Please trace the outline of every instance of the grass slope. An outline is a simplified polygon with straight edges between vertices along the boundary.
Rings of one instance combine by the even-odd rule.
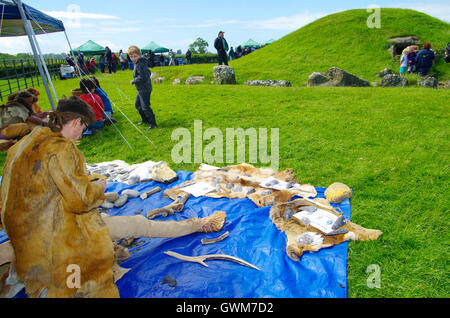
[[[383,9],[381,11],[381,28],[375,28],[371,29],[367,27],[367,20],[371,13],[361,9],[350,10],[330,15],[317,20],[287,35],[281,39],[249,55],[229,63],[235,70],[238,82],[243,84],[246,80],[263,79],[288,80],[295,86],[300,86],[305,84],[309,75],[315,71],[324,72],[330,68],[336,66],[372,82],[380,80],[375,76],[378,72],[386,67],[398,72],[399,68],[399,61],[393,59],[388,50],[389,46],[388,41],[391,37],[414,35],[418,36],[422,42],[431,41],[435,50],[445,48],[450,37],[450,24],[444,22],[423,13],[408,9]],[[154,68],[155,72],[169,80],[176,78],[186,79],[190,75],[205,75],[209,81],[213,80],[212,71],[213,65],[202,65],[197,67],[193,66],[186,66],[174,68]],[[432,74],[443,80],[450,79],[450,67],[442,59],[432,70]],[[418,81],[413,75],[412,82]]]
[[[448,187],[449,181],[449,91],[417,88],[270,88],[264,87],[200,85],[194,86],[153,85],[152,104],[160,127],[147,134],[154,144],[150,144],[125,118],[115,107],[115,117],[118,121],[117,126],[134,148],[129,149],[112,125],[97,135],[82,139],[79,147],[89,163],[119,159],[134,163],[150,160],[165,160],[176,170],[196,171],[198,163],[174,163],[170,154],[177,141],[171,140],[172,132],[179,127],[185,127],[193,134],[194,120],[202,120],[203,130],[214,127],[225,133],[227,128],[279,128],[280,169],[293,168],[299,181],[325,187],[336,181],[344,182],[354,189],[352,201],[352,221],[366,227],[379,229],[385,233],[379,240],[372,242],[351,242],[349,246],[348,277],[348,297],[447,297],[449,281],[446,269],[447,255],[444,248],[448,245],[449,209]],[[99,75],[100,82],[116,105],[134,122],[140,121],[133,104],[136,89],[129,84],[133,73],[126,71],[111,75]],[[369,289],[366,284],[367,276],[366,269],[372,263],[381,267],[381,288]],[[59,96],[70,94],[70,90],[79,86],[76,80],[55,81],[55,86]],[[44,91],[41,99],[43,108],[49,108]],[[0,159],[2,167],[5,157],[2,152]],[[126,95],[119,94],[118,86]],[[205,147],[211,141],[204,141]]]

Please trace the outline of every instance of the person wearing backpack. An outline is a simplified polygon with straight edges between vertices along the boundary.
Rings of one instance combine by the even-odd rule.
[[[418,71],[419,75],[423,77],[427,75],[432,66],[435,55],[433,51],[431,49],[431,43],[426,41],[423,45],[423,50],[422,50],[418,53],[416,58],[417,66]]]

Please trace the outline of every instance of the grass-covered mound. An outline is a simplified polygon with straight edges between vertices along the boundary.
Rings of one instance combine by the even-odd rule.
[[[380,81],[375,75],[384,68],[390,68],[398,73],[399,67],[399,61],[393,58],[388,51],[389,45],[388,40],[393,37],[414,35],[420,38],[422,43],[430,41],[434,50],[444,49],[450,37],[450,24],[423,13],[408,9],[387,9],[381,8],[381,28],[369,28],[366,21],[372,13],[368,13],[365,9],[350,10],[330,15],[317,20],[291,33],[279,40],[249,55],[230,63],[235,70],[238,82],[242,84],[247,80],[262,79],[289,80],[295,86],[300,86],[305,84],[309,75],[315,71],[324,72],[334,66],[341,68],[371,82]],[[204,75],[208,83],[213,80],[212,65],[207,65],[159,68],[152,70],[160,76],[164,76],[169,84],[175,77],[183,80],[192,75]],[[432,69],[431,74],[437,76],[439,81],[450,79],[450,66],[441,59],[438,64]],[[410,79],[413,84],[418,81],[413,75]]]

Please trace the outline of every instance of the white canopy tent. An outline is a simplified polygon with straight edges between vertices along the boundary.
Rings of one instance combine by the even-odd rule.
[[[62,21],[49,16],[25,4],[20,0],[0,0],[0,37],[22,36],[27,35],[32,49],[34,58],[44,85],[52,109],[55,110],[55,104],[49,88],[50,83],[56,102],[58,102],[57,95],[55,90],[49,73],[36,38],[36,34],[42,34],[65,31]]]

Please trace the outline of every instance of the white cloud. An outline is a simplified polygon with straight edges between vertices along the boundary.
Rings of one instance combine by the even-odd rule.
[[[279,30],[295,30],[320,18],[325,16],[330,13],[315,13],[305,12],[290,16],[285,16],[262,20],[256,20],[248,22],[248,27],[256,29]]]
[[[399,2],[385,7],[398,8],[404,8],[411,9],[422,12],[442,20],[448,22],[450,21],[450,2],[445,3],[441,2]]]
[[[46,14],[59,19],[88,19],[101,20],[120,19],[120,17],[115,16],[111,15],[92,13],[87,13],[75,11],[42,11]]]
[[[100,31],[105,32],[112,32],[116,33],[123,32],[136,32],[144,30],[142,28],[132,27],[102,27]]]

